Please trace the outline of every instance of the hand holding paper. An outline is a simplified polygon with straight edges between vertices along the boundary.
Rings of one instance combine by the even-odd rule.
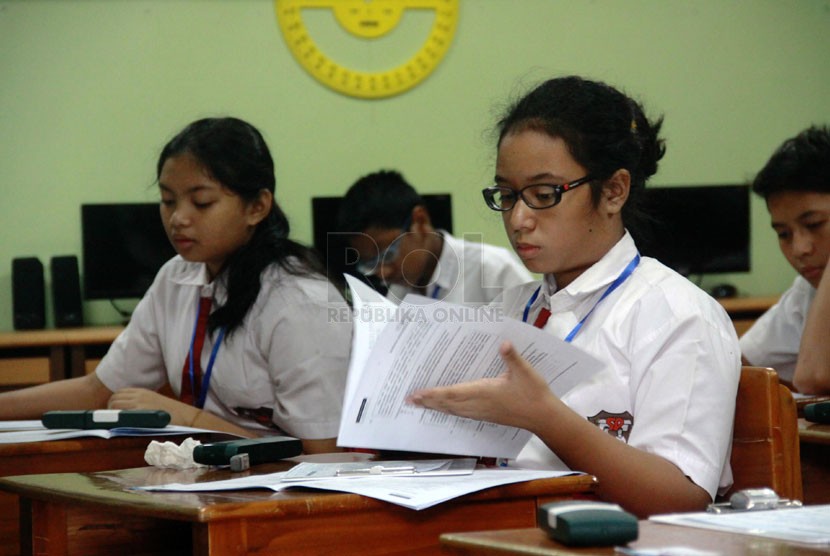
[[[421,407],[438,410],[453,415],[520,428],[528,429],[545,406],[554,396],[547,383],[526,360],[524,360],[508,340],[500,346],[499,353],[506,365],[506,370],[497,377],[481,379],[469,382],[414,392],[407,401]]]
[[[363,306],[381,307],[385,300],[375,291],[350,281],[355,302],[355,342],[338,442],[341,446],[495,457],[515,457],[530,437],[527,430],[454,416],[407,404],[406,399],[412,392],[484,379],[494,388],[509,384],[514,395],[523,392],[524,399],[514,400],[514,404],[524,403],[539,391],[560,397],[577,384],[601,369],[600,363],[577,348],[527,324],[504,317],[497,306],[471,308],[409,295],[399,307],[371,312],[367,323],[356,310]],[[528,369],[513,383],[511,375],[500,376],[507,369],[498,349],[508,339]],[[484,418],[503,417],[511,409],[491,407],[466,414]],[[374,329],[372,334],[362,332],[367,327]]]

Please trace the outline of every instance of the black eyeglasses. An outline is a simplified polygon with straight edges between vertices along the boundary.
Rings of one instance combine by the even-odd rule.
[[[366,276],[371,276],[376,272],[381,264],[389,264],[397,259],[404,234],[408,233],[411,226],[411,216],[408,216],[401,227],[401,234],[386,248],[384,252],[373,258],[368,260],[359,260],[356,266],[357,271]]]
[[[553,207],[561,201],[562,194],[582,184],[592,181],[592,176],[584,177],[561,185],[541,184],[535,184],[516,190],[506,186],[494,186],[483,189],[482,193],[489,208],[496,211],[505,212],[511,210],[517,202],[520,197],[527,206],[533,209],[543,209]]]

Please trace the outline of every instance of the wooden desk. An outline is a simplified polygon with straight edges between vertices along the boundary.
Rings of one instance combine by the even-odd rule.
[[[725,308],[731,319],[739,336],[749,329],[756,319],[777,302],[780,296],[770,296],[766,297],[747,297],[725,298],[718,299],[719,303]]]
[[[805,504],[830,504],[830,424],[823,424],[811,423],[802,418],[799,422],[800,456],[802,472],[803,496]]]
[[[575,476],[547,479],[497,487],[455,499],[419,512],[359,495],[301,489],[277,493],[266,489],[193,493],[127,491],[130,486],[225,479],[231,477],[231,471],[211,469],[180,471],[139,468],[107,472],[20,476],[0,479],[0,489],[19,494],[27,532],[22,552],[49,555],[81,554],[88,556],[123,554],[267,555],[272,554],[434,554],[439,552],[439,534],[449,531],[533,526],[537,505],[554,499],[593,498],[595,479],[590,476]],[[255,472],[272,472],[289,468],[289,463],[258,465]]]
[[[15,444],[0,444],[0,477],[28,473],[33,474],[67,472],[88,472],[129,468],[144,465],[144,453],[151,440],[182,442],[184,436],[145,437],[122,437],[110,439],[86,438]],[[17,495],[0,491],[0,556],[15,556],[19,554],[20,538],[20,515]],[[203,443],[227,439],[226,435],[215,433],[195,436]]]
[[[761,554],[765,556],[805,556],[830,554],[830,547],[799,544],[753,536],[650,522],[639,521],[639,538],[627,546],[643,549],[682,546],[724,555],[738,555]],[[476,555],[518,555],[553,556],[586,555],[611,556],[615,554],[614,547],[591,547],[571,548],[550,540],[544,531],[537,528],[525,529],[443,534],[440,539],[445,554]]]
[[[0,333],[0,386],[6,389],[23,387],[83,375],[92,370],[119,333],[124,329],[121,325],[107,327],[91,327],[5,332]]]

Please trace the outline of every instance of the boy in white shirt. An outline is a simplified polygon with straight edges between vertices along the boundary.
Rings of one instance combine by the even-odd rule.
[[[788,261],[799,274],[777,304],[768,310],[740,339],[744,364],[773,367],[784,382],[790,383],[801,392],[815,394],[830,393],[830,344],[827,340],[830,332],[830,281],[824,271],[830,258],[830,128],[813,126],[784,142],[775,152],[753,181],[753,190],[765,199],[771,218],[771,225],[778,237],[780,248]]]
[[[399,172],[386,170],[369,174],[359,179],[347,192],[339,211],[339,231],[352,234],[350,243],[359,255],[357,270],[367,276],[374,275],[388,286],[387,298],[399,303],[407,293],[413,293],[464,305],[484,305],[497,298],[504,289],[532,281],[532,276],[509,249],[454,237],[444,230],[435,229],[423,199]]]

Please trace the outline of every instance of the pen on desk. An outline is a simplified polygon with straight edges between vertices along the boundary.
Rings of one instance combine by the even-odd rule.
[[[417,471],[414,466],[405,466],[387,467],[380,465],[377,465],[366,468],[352,469],[340,469],[336,471],[336,476],[365,475],[377,475],[400,474],[413,474]]]

